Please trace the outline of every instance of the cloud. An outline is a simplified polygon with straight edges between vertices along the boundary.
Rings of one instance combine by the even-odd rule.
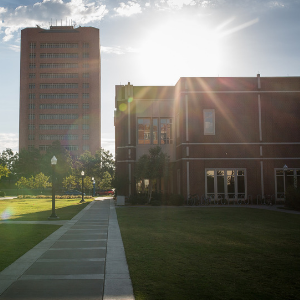
[[[101,147],[105,150],[106,150],[110,151],[113,156],[115,156],[115,140],[110,138],[103,138],[102,136],[101,143]]]
[[[13,149],[11,150],[14,152],[18,152],[19,137],[18,134],[12,133],[0,133],[0,142],[1,146],[0,151],[1,152],[7,148]]]
[[[194,0],[168,0],[167,3],[171,8],[175,8],[180,9],[185,5],[194,5],[196,4]],[[207,1],[202,1],[205,2],[209,2]]]
[[[115,47],[111,47],[101,46],[101,53],[112,54],[121,55],[127,53],[136,53],[140,51],[131,47],[122,48],[119,46]]]
[[[8,48],[15,52],[20,52],[20,46],[16,45],[9,45]]]
[[[97,0],[91,3],[87,0],[72,0],[65,3],[61,0],[43,0],[42,2],[38,2],[31,6],[19,6],[15,9],[11,10],[0,7],[0,14],[2,21],[0,24],[0,29],[5,28],[4,33],[3,41],[8,41],[12,39],[14,35],[20,28],[40,26],[41,27],[48,27],[51,20],[55,18],[57,20],[71,20],[78,25],[84,25],[94,21],[100,21],[108,12],[105,5],[103,5]]]
[[[116,15],[128,17],[132,15],[142,13],[142,11],[141,6],[137,3],[132,1],[128,1],[128,3],[126,4],[122,2],[121,2],[119,7],[118,8],[114,8],[114,11],[118,14]]]

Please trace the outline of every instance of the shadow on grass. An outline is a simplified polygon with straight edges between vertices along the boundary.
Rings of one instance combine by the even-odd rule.
[[[52,213],[52,201],[47,199],[48,200],[43,200],[43,205],[41,205],[41,210],[35,209],[34,204],[37,208],[39,204],[35,202],[37,199],[32,200],[24,199],[24,201],[17,202],[18,210],[15,209],[13,205],[8,205],[5,211],[0,216],[0,220],[21,221],[54,221],[58,219],[49,219]],[[81,199],[71,199],[69,200],[64,200],[63,204],[56,200],[57,205],[55,211],[56,215],[58,216],[59,220],[70,220],[90,203],[93,201],[87,201],[83,203],[79,203]],[[22,210],[22,206],[24,207],[24,211],[28,211],[23,213]],[[28,212],[29,209],[33,210],[32,212]],[[28,205],[25,210],[25,205]],[[32,208],[27,208],[30,206]],[[62,207],[60,206],[65,205]]]

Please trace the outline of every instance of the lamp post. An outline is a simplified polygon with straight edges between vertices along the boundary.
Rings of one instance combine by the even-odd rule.
[[[57,159],[54,155],[51,160],[52,172],[52,213],[49,219],[56,219],[58,218],[55,212],[55,168],[57,163]]]
[[[82,200],[79,202],[81,203],[85,202],[84,197],[84,192],[83,194],[84,186],[84,171],[81,171],[82,181]]]
[[[92,177],[93,189],[92,197],[93,196],[94,198],[95,194],[95,181],[94,177]]]

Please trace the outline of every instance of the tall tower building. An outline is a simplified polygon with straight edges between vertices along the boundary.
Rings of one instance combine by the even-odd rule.
[[[87,150],[94,153],[101,147],[101,122],[100,118],[101,112],[100,89],[100,52],[99,29],[91,27],[51,26],[50,29],[34,28],[26,28],[22,30],[21,35],[20,97],[19,150],[37,148],[42,151],[46,151],[49,146],[55,141],[59,141],[71,154],[74,159]]]

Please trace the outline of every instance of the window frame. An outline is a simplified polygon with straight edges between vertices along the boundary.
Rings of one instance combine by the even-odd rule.
[[[203,109],[203,129],[204,135],[215,135],[215,109]],[[208,129],[206,123],[210,122],[206,120],[210,119],[208,118],[212,118],[211,125],[212,129],[210,131],[209,127]]]

